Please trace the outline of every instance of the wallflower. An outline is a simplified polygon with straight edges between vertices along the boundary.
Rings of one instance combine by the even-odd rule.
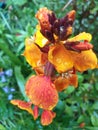
[[[58,99],[58,92],[60,92],[67,88],[68,88],[69,85],[73,85],[76,88],[78,85],[78,80],[76,72],[79,71],[81,72],[98,67],[97,60],[97,58],[95,54],[92,50],[93,46],[90,42],[92,38],[91,34],[84,32],[74,37],[70,38],[69,37],[72,33],[72,28],[75,17],[75,10],[70,11],[67,15],[62,18],[58,19],[54,13],[53,11],[49,10],[45,7],[39,10],[35,15],[39,22],[39,23],[36,27],[36,33],[30,38],[26,38],[25,43],[25,49],[23,54],[28,62],[36,72],[36,76],[31,76],[28,80],[26,84],[26,88],[25,91],[30,101],[28,102],[23,101],[19,100],[13,100],[10,102],[14,105],[17,105],[19,108],[27,111],[31,114],[33,115],[34,119],[37,119],[39,115],[39,108],[43,110],[41,114],[41,124],[44,125],[48,125],[52,123],[53,119],[56,115],[56,113],[52,111],[55,106],[57,105]],[[54,72],[58,71],[58,75]],[[34,106],[33,110],[32,108],[32,103]]]

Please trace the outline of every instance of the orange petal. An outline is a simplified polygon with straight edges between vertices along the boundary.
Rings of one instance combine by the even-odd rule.
[[[34,72],[35,71],[37,75],[43,75],[44,73],[44,66],[42,66],[34,68]]]
[[[73,61],[69,52],[68,53],[68,49],[67,51],[64,46],[61,44],[58,44],[54,45],[50,48],[48,58],[50,62],[54,65],[56,69],[59,73],[68,71],[69,70],[73,67]]]
[[[93,69],[96,68],[97,62],[97,58],[95,54],[92,50],[86,50],[88,51],[83,51],[80,53],[74,53],[72,54],[74,61],[74,65],[75,69],[81,72],[85,71],[89,69]]]
[[[97,62],[96,68],[98,68],[98,64]]]
[[[33,117],[34,115],[34,120],[36,120],[37,119],[39,114],[38,107],[39,106],[34,106],[33,113],[34,113]]]
[[[19,100],[11,100],[11,102],[13,105],[17,105],[20,109],[28,111],[29,113],[33,115],[33,111],[31,107],[32,104],[30,102],[26,102]]]
[[[45,66],[44,66],[47,60],[48,60],[47,57],[47,53],[42,53],[41,58],[41,60],[42,66],[36,67],[34,67],[34,69],[37,75],[41,75],[45,73],[44,72]]]
[[[69,84],[75,87],[75,89],[78,85],[78,78],[76,74],[72,74],[69,78]]]
[[[82,51],[89,50],[93,48],[93,45],[89,43],[86,41],[82,42],[80,42],[77,44],[72,45],[71,48],[74,50],[78,51]]]
[[[26,43],[25,46],[24,56],[25,56],[28,63],[34,68],[34,67],[38,67],[42,65],[44,64],[42,63],[44,63],[46,58],[44,58],[44,60],[43,62],[42,55],[44,57],[42,52],[40,50],[34,43],[32,39],[28,38],[27,38],[25,42]],[[46,57],[46,55],[44,56]]]
[[[68,88],[69,85],[73,85],[75,87],[79,86],[78,85],[78,78],[76,74],[72,74],[67,77],[58,77],[54,82],[55,86],[58,92],[59,91],[60,92],[67,88]]]
[[[26,93],[30,99],[33,104],[38,106],[39,107],[44,109],[49,110],[53,109],[56,105],[58,101],[58,94],[55,88],[54,84],[53,84],[48,76],[33,76],[27,81],[26,86]]]
[[[56,115],[54,112],[50,111],[48,111],[44,110],[41,116],[41,124],[45,126],[46,125],[48,125],[52,123],[53,119]]]
[[[67,88],[69,85],[69,79],[62,77],[58,77],[54,82],[55,86],[58,92],[59,91],[60,92]]]
[[[66,33],[66,37],[72,34],[72,27],[70,25],[67,29]]]
[[[74,21],[76,12],[77,11],[74,10],[70,11],[67,15],[69,20],[70,18],[73,22]]]

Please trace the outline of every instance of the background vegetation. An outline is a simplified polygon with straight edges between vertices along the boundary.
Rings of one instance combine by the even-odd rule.
[[[87,130],[98,130],[98,70],[92,70],[94,71],[89,70],[83,73],[82,74],[78,73],[79,82],[79,86],[76,90],[72,85],[66,91],[59,93],[60,99],[57,106],[54,111],[56,111],[57,115],[52,124],[45,127],[41,126],[39,119],[36,121],[34,121],[33,117],[25,111],[23,111],[14,106],[10,104],[10,100],[16,98],[25,99],[24,89],[24,85],[27,79],[33,72],[31,68],[26,62],[24,58],[21,54],[23,53],[24,49],[24,41],[26,37],[34,34],[37,21],[34,16],[38,9],[45,6],[52,10],[56,12],[57,16],[60,17],[64,16],[69,10],[75,9],[77,13],[76,18],[74,25],[73,34],[74,36],[80,32],[84,31],[88,32],[92,34],[93,38],[91,42],[94,46],[94,50],[97,55],[98,51],[98,0],[73,0],[70,5],[65,8],[65,6],[69,0],[29,0],[6,0],[5,2],[3,1],[0,2],[0,130],[82,130],[80,129]]]

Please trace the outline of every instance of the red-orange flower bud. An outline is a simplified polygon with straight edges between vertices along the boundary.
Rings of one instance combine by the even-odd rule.
[[[51,25],[49,21],[49,15],[51,15],[52,11],[48,10],[45,6],[44,8],[42,8],[37,12],[35,16],[39,21],[41,26],[41,30],[44,30],[42,29],[47,30],[49,30],[47,31],[51,30]]]

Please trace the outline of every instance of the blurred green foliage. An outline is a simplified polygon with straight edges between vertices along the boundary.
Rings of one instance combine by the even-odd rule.
[[[0,74],[0,82],[0,130],[82,130],[80,129],[87,130],[98,130],[98,70],[88,71],[82,74],[78,73],[79,87],[75,90],[73,86],[71,86],[63,92],[59,94],[60,99],[54,111],[58,114],[51,125],[44,127],[40,125],[40,120],[34,121],[33,117],[28,113],[17,108],[11,105],[7,95],[10,94],[2,90],[6,86],[10,87],[15,88],[15,92],[9,92],[13,95],[13,99],[14,98],[26,99],[24,89],[24,85],[28,76],[34,73],[31,68],[26,62],[24,58],[21,54],[23,53],[24,49],[24,42],[26,37],[34,34],[37,21],[34,16],[38,9],[45,6],[52,10],[56,12],[57,16],[60,17],[64,16],[69,10],[75,9],[77,14],[76,15],[76,19],[74,24],[73,35],[75,35],[80,32],[85,31],[91,33],[93,37],[92,42],[94,46],[94,51],[98,54],[98,47],[97,43],[98,39],[98,0],[73,0],[68,7],[64,8],[68,0],[46,0],[42,1],[38,0],[7,0],[5,3],[5,7],[1,6],[0,9],[0,68],[2,68],[1,73],[3,70],[4,74],[6,70],[12,68],[13,74],[11,77],[5,76],[5,82]]]

